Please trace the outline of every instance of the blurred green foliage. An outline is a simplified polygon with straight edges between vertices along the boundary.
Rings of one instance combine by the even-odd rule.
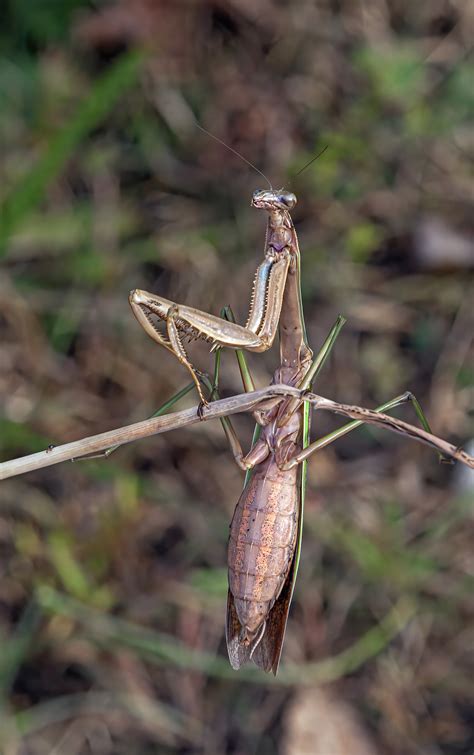
[[[50,140],[45,152],[35,165],[19,182],[3,201],[0,230],[0,249],[4,248],[10,236],[26,218],[27,214],[38,205],[48,187],[64,168],[67,161],[84,138],[93,128],[97,127],[126,89],[136,81],[143,59],[143,55],[133,52],[123,56],[119,60],[102,78],[98,80],[87,94],[85,101],[79,107],[76,113],[59,132]],[[79,262],[79,274],[92,268],[85,267],[81,256]]]
[[[410,387],[418,394],[436,431],[461,443],[469,437],[468,398],[473,376],[469,355],[472,209],[469,204],[469,131],[474,109],[467,6],[388,3],[375,10],[368,5],[291,3],[249,6],[226,3],[10,1],[2,5],[0,31],[0,137],[6,153],[0,168],[0,339],[0,453],[5,459],[146,417],[187,380],[179,365],[147,341],[127,310],[127,290],[138,285],[216,313],[229,302],[244,322],[252,277],[263,242],[264,220],[248,208],[250,194],[262,179],[195,128],[194,118],[299,196],[295,214],[303,257],[303,290],[310,341],[317,349],[339,310],[350,318],[332,361],[318,380],[318,391],[345,401],[373,405]],[[440,467],[429,452],[365,428],[323,452],[310,466],[302,560],[280,677],[274,683],[251,668],[235,675],[224,656],[223,625],[226,589],[225,556],[228,522],[242,485],[217,426],[205,426],[120,448],[111,458],[59,466],[2,484],[0,512],[1,745],[13,752],[54,750],[77,721],[82,732],[98,717],[109,739],[99,752],[294,753],[287,733],[302,725],[295,700],[318,683],[337,681],[338,697],[353,705],[378,750],[393,755],[427,752],[460,755],[472,751],[468,623],[473,613],[470,565],[472,501],[458,470]],[[273,353],[250,360],[257,384],[267,383],[278,357]],[[224,355],[223,391],[241,390],[233,358]],[[320,436],[333,427],[328,417],[316,416],[313,430]],[[327,143],[326,152],[296,179],[291,177]],[[311,742],[326,724],[313,710]],[[238,432],[250,443],[251,425],[238,421]],[[196,363],[210,370],[208,354],[195,351]]]

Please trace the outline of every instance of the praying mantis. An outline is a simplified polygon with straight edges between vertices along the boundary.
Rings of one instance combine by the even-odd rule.
[[[295,228],[290,214],[297,201],[293,192],[270,189],[254,191],[251,205],[268,213],[264,258],[256,271],[248,318],[245,326],[237,325],[231,318],[219,317],[138,289],[130,292],[130,302],[134,315],[150,337],[173,354],[190,372],[200,398],[198,416],[204,420],[210,405],[203,389],[203,375],[191,364],[184,345],[186,339],[200,339],[211,345],[211,352],[227,348],[238,351],[263,352],[270,348],[279,332],[280,362],[271,383],[297,388],[300,394],[265,399],[251,410],[260,433],[246,456],[228,417],[223,424],[235,461],[246,473],[246,480],[230,526],[228,549],[228,574],[229,582],[226,623],[226,640],[231,665],[236,670],[250,660],[267,672],[277,673],[300,556],[307,459],[310,455],[366,421],[373,422],[377,414],[410,400],[424,430],[419,429],[383,414],[379,415],[380,424],[426,442],[431,430],[417,399],[408,391],[373,411],[339,404],[339,412],[355,420],[316,442],[310,443],[310,404],[305,398],[331,350],[345,319],[340,315],[315,358],[307,340],[303,313],[300,280],[300,252]],[[247,372],[241,369],[245,391],[254,390]],[[211,398],[215,395],[216,384],[210,387]]]
[[[46,450],[0,463],[0,480],[64,461],[110,455],[120,444],[219,417],[237,465],[247,473],[230,527],[228,551],[229,582],[226,625],[226,638],[230,663],[235,670],[250,660],[267,672],[277,673],[292,596],[300,558],[307,459],[315,452],[364,423],[374,424],[422,442],[437,450],[442,460],[455,459],[474,469],[474,457],[433,434],[419,403],[411,392],[404,393],[373,410],[337,402],[312,392],[312,385],[330,353],[345,320],[340,314],[315,357],[306,338],[300,283],[300,254],[297,236],[290,213],[297,201],[294,193],[271,188],[254,192],[251,205],[268,213],[264,258],[256,271],[247,325],[237,325],[229,307],[218,317],[141,290],[131,291],[130,302],[135,317],[153,339],[174,354],[192,375],[192,382],[163,404],[150,419],[57,446],[49,445]],[[268,387],[256,391],[245,361],[243,350],[261,352],[269,349],[279,332],[280,362]],[[223,347],[236,350],[245,393],[220,400],[218,393],[219,365]],[[196,338],[207,342],[215,353],[214,382],[190,363],[183,341]],[[310,443],[310,409],[329,411],[349,418],[353,421]],[[228,416],[241,412],[251,412],[257,423],[251,450],[245,455]],[[410,400],[422,428],[390,416],[384,412]],[[200,400],[199,407],[168,413],[169,408],[196,386]]]

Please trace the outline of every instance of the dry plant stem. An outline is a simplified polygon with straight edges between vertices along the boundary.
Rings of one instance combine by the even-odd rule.
[[[280,396],[294,396],[310,403],[314,409],[328,411],[370,424],[374,424],[419,441],[474,469],[474,457],[444,440],[422,429],[383,413],[361,407],[339,403],[315,394],[300,391],[287,385],[271,385],[264,389],[223,399],[213,402],[206,408],[204,418],[200,419],[197,413],[197,407],[146,420],[60,446],[50,447],[47,450],[1,463],[0,468],[0,480],[15,476],[64,461],[73,460],[87,454],[99,452],[115,444],[123,444],[153,435],[184,427],[228,415],[253,411],[265,400]],[[311,455],[311,445],[291,460],[293,464],[299,463]]]
[[[300,390],[284,385],[273,385],[251,393],[242,394],[212,402],[206,408],[202,421],[196,407],[149,419],[59,446],[51,446],[44,451],[0,463],[0,480],[66,461],[70,461],[89,454],[100,452],[114,445],[121,445],[153,435],[199,423],[203,421],[243,412],[251,412],[265,400],[277,396],[300,395]]]

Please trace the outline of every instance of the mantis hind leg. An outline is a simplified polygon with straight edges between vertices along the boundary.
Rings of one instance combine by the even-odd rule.
[[[311,389],[312,382],[316,378],[331,352],[340,330],[346,321],[340,314],[317,355],[312,361],[298,387],[302,390],[307,391]],[[363,424],[365,420],[354,420],[335,431],[307,445],[287,462],[282,468],[289,469],[305,461],[315,452],[323,448]],[[407,391],[375,409],[376,413],[382,413],[410,401],[424,431],[431,433],[431,428],[419,402],[412,392]],[[292,399],[288,404],[287,410],[280,420],[280,425],[284,423],[291,414],[300,404],[300,399]],[[440,460],[448,461],[447,457],[440,453]]]
[[[329,445],[341,437],[351,432],[360,426],[366,423],[362,420],[353,420],[334,431],[313,442],[294,456],[283,468],[289,469],[299,464],[307,459],[315,452]],[[432,431],[426,417],[418,400],[413,393],[407,391],[373,410],[378,413],[382,413],[411,401],[412,405],[423,429],[431,435]],[[440,453],[440,460],[445,461],[451,461],[451,460]]]

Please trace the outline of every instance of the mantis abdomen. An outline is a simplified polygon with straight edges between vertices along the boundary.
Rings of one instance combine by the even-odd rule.
[[[297,483],[297,468],[282,472],[278,467],[272,453],[267,460],[257,467],[240,497],[231,523],[228,553],[229,587],[233,597],[236,612],[242,628],[241,641],[251,643],[265,631],[264,625],[271,610],[282,590],[290,570],[294,555],[298,529],[299,495]]]

